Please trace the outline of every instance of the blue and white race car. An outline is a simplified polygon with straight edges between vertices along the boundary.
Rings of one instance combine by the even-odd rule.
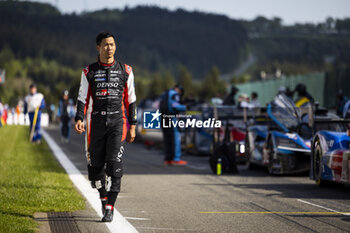
[[[264,118],[257,118],[253,124],[247,128],[246,149],[249,167],[253,167],[254,165],[258,165],[267,167],[270,174],[292,174],[305,172],[310,169],[310,156],[311,152],[310,143],[312,136],[312,129],[307,122],[303,122],[301,117],[300,110],[296,107],[294,103],[290,98],[283,94],[278,94],[271,103],[267,106],[267,116]]]
[[[346,184],[350,184],[350,153],[349,146],[350,140],[348,128],[349,120],[329,119],[330,120],[315,121],[315,127],[317,132],[313,138],[312,142],[311,165],[310,178],[316,181],[317,186],[323,186],[328,181]]]

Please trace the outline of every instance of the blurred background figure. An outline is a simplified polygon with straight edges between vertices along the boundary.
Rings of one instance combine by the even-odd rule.
[[[220,93],[216,93],[216,96],[212,98],[211,99],[211,104],[214,105],[222,105],[223,103],[222,97]]]
[[[291,88],[287,87],[287,88],[284,86],[280,86],[278,90],[278,93],[276,94],[283,94],[292,99],[293,99],[294,91],[293,89],[293,91],[289,89]]]
[[[238,100],[238,107],[241,108],[250,108],[249,98],[248,94],[243,93],[239,95]]]
[[[348,100],[348,99],[344,94],[342,89],[339,89],[337,94],[336,103],[336,112],[338,116],[342,117],[343,115],[344,107]]]
[[[289,87],[287,87],[285,92],[286,96],[292,99],[293,99],[294,92],[292,90],[291,91]]]
[[[344,106],[343,111],[342,117],[345,119],[350,119],[350,100],[348,100]]]
[[[279,94],[286,94],[286,87],[284,86],[280,86],[278,90],[277,96]]]
[[[223,105],[235,105],[235,96],[239,90],[236,86],[232,86],[231,88],[231,92],[224,98]]]
[[[298,95],[296,102],[295,100],[295,105],[298,107],[302,107],[308,103],[310,103],[309,102],[313,104],[314,102],[314,98],[307,92],[307,88],[304,84],[300,83],[295,87],[294,92],[296,92]]]
[[[37,88],[35,84],[31,84],[29,90],[30,88],[30,94],[29,94],[25,97],[24,106],[24,114],[28,113],[30,122],[30,140],[33,142],[37,143],[41,143],[41,134],[40,130],[41,118],[42,109],[46,108],[45,107],[45,104],[44,95],[40,93],[37,93]]]
[[[252,92],[251,95],[251,100],[250,104],[251,108],[260,108],[261,106],[261,105],[258,99],[258,94],[256,92]]]
[[[59,102],[59,106],[57,116],[60,122],[61,134],[61,138],[62,142],[69,143],[71,124],[72,120],[75,115],[75,112],[72,99],[69,99],[69,94],[68,90],[64,90],[62,98]]]
[[[179,131],[178,126],[174,127],[172,124],[170,128],[163,128],[163,125],[161,123],[163,135],[163,140],[165,153],[165,157],[164,164],[167,165],[186,165],[188,161],[181,160],[181,135]],[[184,88],[180,85],[176,85],[174,88],[167,91],[162,95],[162,99],[160,103],[160,109],[162,114],[171,115],[175,115],[181,112],[186,111],[186,106],[181,104],[180,103],[181,97],[184,93]],[[164,120],[170,119],[174,122],[178,121],[175,116]]]
[[[1,104],[1,99],[0,101],[0,126],[1,128],[4,124],[3,120],[3,116],[4,108],[2,102]]]
[[[4,104],[3,105],[3,111],[2,115],[3,125],[7,124],[7,120],[9,112],[10,109],[8,104],[6,103]]]
[[[49,113],[49,120],[50,122],[55,124],[56,122],[57,124],[56,119],[57,115],[56,112],[56,108],[55,104],[51,104],[50,107],[49,109],[48,107]]]
[[[19,103],[16,105],[15,114],[16,112],[16,122],[15,120],[16,124],[19,124],[20,121],[21,107]]]

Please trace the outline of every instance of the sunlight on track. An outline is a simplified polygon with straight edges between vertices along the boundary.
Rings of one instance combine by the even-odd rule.
[[[339,215],[350,214],[350,212],[280,212],[258,211],[227,211],[223,212],[217,211],[213,211],[211,212],[199,212],[202,214],[283,214],[302,215]]]

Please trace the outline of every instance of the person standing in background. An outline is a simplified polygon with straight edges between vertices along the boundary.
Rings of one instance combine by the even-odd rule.
[[[239,90],[236,86],[232,86],[231,88],[231,92],[225,97],[223,101],[223,105],[233,105],[237,104],[235,102],[235,96],[238,92]]]
[[[61,133],[61,138],[62,142],[68,143],[69,142],[70,134],[71,122],[74,117],[75,113],[72,99],[69,99],[69,94],[68,90],[63,91],[63,96],[59,103],[59,105],[57,117],[58,117],[60,121]]]
[[[164,128],[162,124],[163,139],[165,152],[165,156],[164,165],[186,165],[188,161],[181,160],[181,135],[179,131],[178,126],[172,126],[168,128]],[[184,92],[183,86],[177,85],[173,88],[166,92],[162,95],[161,108],[162,114],[168,114],[175,115],[181,112],[186,111],[186,106],[181,104],[180,103],[180,97]],[[172,120],[173,122],[177,120],[177,118],[173,116]]]
[[[16,124],[20,124],[20,120],[21,108],[19,102],[16,106],[15,113],[16,111]]]
[[[296,107],[303,107],[307,104],[309,103],[314,104],[314,98],[308,93],[306,85],[302,84],[304,83],[300,83],[295,87],[294,92],[296,92],[298,96],[295,102]]]
[[[40,93],[37,93],[37,88],[35,84],[31,84],[30,87],[30,94],[25,97],[24,104],[24,114],[25,116],[28,112],[30,123],[30,140],[33,142],[40,144],[41,142],[41,134],[40,129],[41,119],[41,115],[42,109],[46,108],[45,107],[45,104],[44,95]]]
[[[3,121],[3,117],[2,119],[4,109],[3,105],[0,100],[0,126],[1,128],[4,124]]]
[[[337,115],[341,117],[343,116],[344,108],[345,104],[347,103],[349,99],[345,96],[342,89],[341,89],[339,90],[338,90],[336,102],[336,111]]]
[[[258,94],[256,92],[252,92],[251,95],[251,100],[250,104],[251,108],[260,108],[261,106],[261,105],[258,99]]]

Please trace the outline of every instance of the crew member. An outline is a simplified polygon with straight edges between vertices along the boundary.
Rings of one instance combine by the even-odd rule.
[[[45,107],[45,104],[44,95],[40,93],[37,92],[37,88],[35,84],[31,84],[29,90],[30,88],[30,94],[29,94],[25,97],[24,106],[24,114],[25,116],[28,112],[30,123],[30,138],[32,142],[40,144],[41,142],[41,134],[40,130],[41,118],[42,109],[46,108]]]
[[[163,140],[164,144],[165,156],[164,165],[186,165],[188,161],[181,160],[181,135],[177,126],[172,125],[168,128],[162,128],[163,134]],[[166,101],[165,102],[166,106],[166,110],[161,109],[162,113],[166,113],[172,115],[171,119],[173,122],[177,122],[176,114],[186,111],[186,106],[180,103],[180,97],[184,92],[183,86],[177,85],[172,89],[171,89],[165,93],[162,97],[162,102]]]
[[[63,91],[63,96],[59,103],[59,106],[57,116],[60,120],[61,124],[61,136],[62,142],[68,143],[69,141],[70,135],[70,131],[72,118],[73,118],[75,113],[72,99],[69,99],[69,94],[68,90]]]
[[[314,102],[314,98],[307,92],[307,88],[304,84],[300,83],[295,87],[294,93],[295,92],[297,92],[298,96],[296,102],[295,100],[295,105],[298,107],[303,107],[307,104],[309,103],[313,104]]]

